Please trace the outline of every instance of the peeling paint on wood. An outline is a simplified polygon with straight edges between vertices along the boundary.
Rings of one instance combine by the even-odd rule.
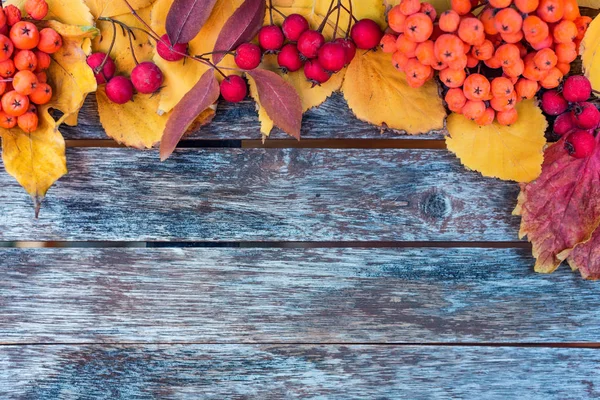
[[[465,171],[456,158],[444,150],[234,149],[178,149],[169,161],[160,164],[156,151],[143,152],[127,149],[79,149],[68,149],[67,159],[70,172],[52,188],[43,204],[39,220],[34,220],[30,199],[8,174],[0,174],[0,240],[162,241],[517,241],[519,218],[511,215],[518,192],[518,185],[485,178],[476,173]]]

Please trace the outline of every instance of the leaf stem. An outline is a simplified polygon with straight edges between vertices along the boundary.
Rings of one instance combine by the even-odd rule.
[[[341,8],[342,4],[341,0],[338,0],[337,13],[336,21],[333,34],[332,40],[335,40],[337,35],[337,32],[339,24],[341,12]]]
[[[272,25],[274,24],[273,17],[273,7],[272,0],[269,0],[269,11],[270,21],[270,25]]]
[[[335,10],[334,7],[335,0],[331,0],[328,11],[327,12],[322,22],[317,30],[320,32],[322,32],[330,16],[334,11]]]
[[[353,19],[356,23],[356,19],[353,14],[353,7],[352,0],[348,0],[349,6],[349,11],[347,8],[346,10],[349,14],[348,28],[346,32],[346,40],[349,37],[352,25],[352,23]]]
[[[97,74],[101,73],[106,83],[108,80],[103,70],[104,67],[110,57],[110,54],[115,44],[116,38],[116,24],[112,21],[111,20],[113,28],[113,33],[111,43],[107,52],[103,60],[99,66],[94,69],[94,72],[97,76]]]

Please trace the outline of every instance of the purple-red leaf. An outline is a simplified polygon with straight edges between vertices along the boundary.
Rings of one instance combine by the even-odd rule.
[[[266,4],[265,0],[245,0],[243,4],[238,8],[226,22],[219,35],[215,44],[214,51],[219,53],[213,53],[213,63],[218,64],[226,54],[220,51],[226,52],[234,49],[244,42],[252,40],[256,35],[263,24],[266,10]]]
[[[202,75],[200,79],[196,84],[182,99],[174,108],[166,124],[160,144],[160,157],[162,161],[166,160],[172,153],[186,131],[194,122],[198,116],[218,99],[220,93],[219,84],[212,68]]]
[[[277,74],[267,70],[258,69],[247,72],[255,82],[261,106],[262,106],[275,125],[291,136],[299,140],[302,117],[302,106],[300,98],[294,87]]]
[[[600,228],[597,228],[588,242],[578,245],[575,248],[567,259],[570,266],[574,269],[579,269],[581,274],[585,279],[596,280],[600,280]]]
[[[166,22],[166,30],[171,43],[187,43],[193,39],[199,32],[208,19],[217,1],[218,0],[174,0],[167,15]]]

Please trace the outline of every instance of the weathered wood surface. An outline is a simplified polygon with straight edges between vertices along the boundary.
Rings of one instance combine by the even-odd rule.
[[[519,191],[516,184],[485,178],[465,170],[454,156],[443,150],[237,149],[197,149],[179,150],[168,162],[160,163],[156,151],[143,152],[127,149],[79,149],[68,150],[69,173],[52,188],[43,204],[39,220],[34,220],[30,199],[8,174],[0,174],[0,240],[162,241],[517,241],[519,219],[511,215]]]
[[[600,314],[590,305],[600,303],[600,295],[593,282],[585,281],[565,268],[553,275],[537,275],[532,272],[533,259],[527,249],[440,249],[381,248],[369,249],[0,249],[2,264],[0,268],[0,343],[94,343],[98,342],[229,343],[407,343],[595,342],[600,336]]]
[[[303,118],[302,138],[309,139],[443,139],[443,133],[436,133],[414,136],[403,134],[390,130],[382,130],[378,127],[361,121],[354,117],[341,93],[336,93],[322,105],[307,112]],[[232,140],[251,139],[261,139],[260,127],[254,101],[248,100],[241,103],[234,104],[223,102],[219,102],[217,116],[209,125],[191,133],[186,139]],[[94,94],[90,95],[86,101],[80,113],[79,123],[77,127],[62,126],[61,131],[66,139],[108,139],[100,123]],[[280,130],[276,130],[271,134],[271,139],[287,139],[294,140]]]
[[[320,398],[335,399],[446,399],[450,398],[493,399],[522,398],[532,400],[597,398],[600,394],[600,352],[594,349],[476,347],[365,346],[319,345],[218,345],[58,346],[0,346],[0,391],[5,399],[47,400],[62,399],[230,399]]]

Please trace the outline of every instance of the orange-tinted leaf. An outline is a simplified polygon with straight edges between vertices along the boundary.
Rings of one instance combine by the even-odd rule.
[[[205,23],[208,19],[217,1],[218,0],[174,0],[167,15],[166,22],[166,29],[171,43],[187,43],[193,39],[198,34]]]
[[[214,51],[231,51],[244,42],[252,40],[256,35],[262,26],[265,14],[266,6],[265,0],[245,0],[243,4],[239,7],[227,21],[220,32],[215,44]],[[226,53],[213,53],[213,63],[218,64],[224,57]]]
[[[302,117],[302,106],[300,97],[292,85],[284,80],[283,78],[274,72],[262,69],[257,69],[252,71],[247,72],[255,83],[260,103],[273,123],[288,134],[296,139],[300,139],[300,132]]]
[[[174,108],[166,124],[160,146],[160,157],[163,161],[171,155],[179,141],[186,131],[199,115],[218,99],[220,93],[219,84],[215,76],[213,68],[206,72],[197,83],[183,98]]]
[[[584,159],[577,159],[570,156],[564,148],[565,137],[545,151],[545,160],[542,167],[542,173],[537,180],[528,184],[522,184],[517,207],[514,213],[522,216],[520,237],[527,235],[528,239],[533,245],[533,255],[537,259],[535,268],[537,272],[549,273],[554,271],[572,252],[578,244],[588,241],[600,223],[600,143],[600,135],[598,135],[596,149],[593,155]]]
[[[575,270],[579,269],[581,274],[585,279],[596,280],[600,280],[600,227],[594,233],[589,241],[575,247],[568,259],[569,265]]]

